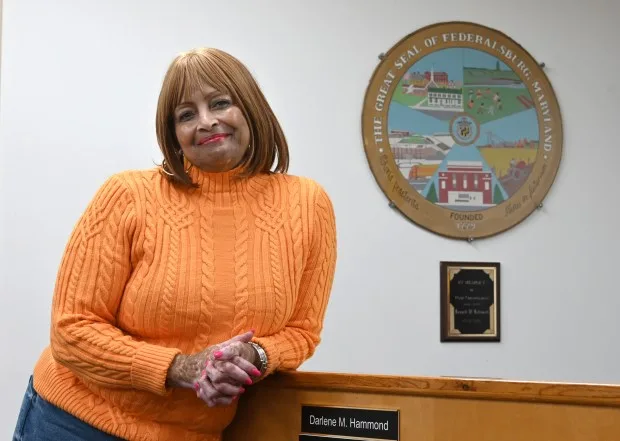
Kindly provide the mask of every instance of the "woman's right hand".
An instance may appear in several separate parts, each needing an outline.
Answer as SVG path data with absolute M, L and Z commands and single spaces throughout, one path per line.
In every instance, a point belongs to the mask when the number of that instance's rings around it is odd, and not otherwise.
M 234 337 L 220 344 L 209 347 L 204 350 L 194 354 L 188 355 L 179 354 L 175 357 L 168 371 L 167 381 L 167 385 L 171 387 L 187 388 L 191 388 L 195 390 L 199 398 L 203 399 L 209 406 L 224 405 L 228 405 L 242 392 L 242 388 L 240 384 L 235 387 L 234 383 L 231 384 L 232 388 L 218 386 L 219 391 L 215 388 L 209 379 L 205 374 L 207 363 L 214 359 L 213 354 L 231 344 L 242 342 L 247 343 L 253 338 L 253 332 L 250 331 Z M 222 390 L 226 391 L 229 393 L 223 393 Z

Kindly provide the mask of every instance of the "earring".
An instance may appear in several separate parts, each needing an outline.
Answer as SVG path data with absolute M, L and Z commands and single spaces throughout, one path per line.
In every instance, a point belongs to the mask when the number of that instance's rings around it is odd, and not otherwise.
M 164 159 L 160 167 L 162 172 L 171 177 L 175 176 L 174 175 L 174 174 L 167 171 L 168 165 L 165 159 Z

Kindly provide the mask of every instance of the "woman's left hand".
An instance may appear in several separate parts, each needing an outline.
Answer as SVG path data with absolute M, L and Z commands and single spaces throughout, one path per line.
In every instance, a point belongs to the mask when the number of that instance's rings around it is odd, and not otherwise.
M 261 374 L 254 364 L 258 355 L 252 346 L 246 343 L 237 341 L 226 345 L 211 354 L 204 371 L 200 383 L 201 387 L 213 388 L 221 395 L 221 399 L 216 400 L 213 405 L 222 404 L 227 405 L 245 391 L 244 386 L 250 386 L 253 382 L 252 377 L 260 377 Z

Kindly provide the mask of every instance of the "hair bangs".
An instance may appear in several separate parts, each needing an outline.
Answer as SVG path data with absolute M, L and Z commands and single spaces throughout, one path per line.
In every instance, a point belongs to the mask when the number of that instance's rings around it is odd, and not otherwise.
M 173 89 L 172 103 L 174 108 L 184 101 L 190 100 L 192 95 L 203 90 L 209 86 L 217 90 L 218 92 L 230 95 L 232 92 L 232 82 L 218 64 L 213 62 L 206 54 L 196 53 L 191 53 L 185 57 L 176 70 L 173 81 L 177 85 Z

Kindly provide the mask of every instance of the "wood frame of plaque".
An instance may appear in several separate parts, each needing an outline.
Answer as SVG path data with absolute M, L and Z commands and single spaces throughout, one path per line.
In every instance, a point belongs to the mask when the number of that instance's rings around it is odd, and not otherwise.
M 464 262 L 440 261 L 440 307 L 441 311 L 440 328 L 440 337 L 442 342 L 454 341 L 459 342 L 497 342 L 501 341 L 500 310 L 500 262 Z

